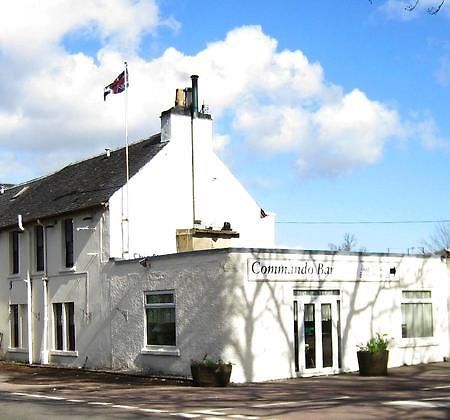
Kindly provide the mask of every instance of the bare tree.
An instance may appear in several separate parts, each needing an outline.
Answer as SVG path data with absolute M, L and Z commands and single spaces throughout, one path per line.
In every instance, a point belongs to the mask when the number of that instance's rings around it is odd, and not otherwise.
M 427 12 L 432 15 L 434 15 L 438 13 L 446 2 L 446 0 L 436 0 L 436 6 L 430 7 L 427 8 Z M 413 1 L 409 5 L 405 7 L 405 10 L 410 12 L 415 10 L 418 6 L 420 2 L 420 0 L 410 0 Z M 369 1 L 372 5 L 374 0 L 369 0 Z
M 432 235 L 431 233 L 429 240 L 424 242 L 427 252 L 436 252 L 444 250 L 450 250 L 450 223 L 441 223 L 436 226 L 435 231 Z
M 356 246 L 357 242 L 355 235 L 351 234 L 347 232 L 344 235 L 343 241 L 340 245 L 336 245 L 332 243 L 328 245 L 330 250 L 335 251 L 353 251 Z

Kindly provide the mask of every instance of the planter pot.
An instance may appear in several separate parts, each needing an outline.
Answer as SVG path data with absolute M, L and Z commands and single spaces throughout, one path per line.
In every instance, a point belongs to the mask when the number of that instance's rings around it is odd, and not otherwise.
M 357 353 L 359 368 L 359 374 L 362 376 L 387 376 L 387 368 L 389 352 L 387 351 L 378 352 L 374 352 L 358 351 Z
M 224 364 L 206 365 L 203 363 L 197 363 L 193 362 L 191 365 L 191 371 L 194 383 L 196 386 L 213 387 L 224 387 L 229 385 L 232 368 L 232 364 Z

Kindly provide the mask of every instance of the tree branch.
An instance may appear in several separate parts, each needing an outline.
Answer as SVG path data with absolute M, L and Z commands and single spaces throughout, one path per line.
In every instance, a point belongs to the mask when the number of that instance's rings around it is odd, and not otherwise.
M 440 11 L 444 4 L 445 4 L 446 0 L 440 0 L 439 6 L 431 7 L 427 8 L 427 12 L 431 15 L 435 15 Z M 415 10 L 418 6 L 420 2 L 420 0 L 414 0 L 414 2 L 407 6 L 405 8 L 406 11 L 411 12 Z M 369 0 L 370 3 L 373 4 L 373 0 Z M 439 0 L 435 0 L 438 1 L 439 1 Z
M 415 10 L 420 0 L 416 0 L 414 4 L 409 5 L 405 7 L 405 10 L 410 12 L 414 10 Z
M 433 8 L 433 7 L 428 8 L 427 11 L 429 14 L 434 15 L 438 13 L 442 7 L 446 0 L 441 0 L 441 2 L 438 6 Z

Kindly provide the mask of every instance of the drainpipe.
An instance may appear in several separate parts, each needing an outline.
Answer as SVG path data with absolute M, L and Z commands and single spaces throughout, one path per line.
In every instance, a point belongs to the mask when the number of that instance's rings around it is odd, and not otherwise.
M 44 274 L 42 278 L 43 292 L 43 313 L 44 311 L 43 339 L 41 355 L 41 364 L 45 365 L 49 363 L 49 356 L 48 333 L 48 326 L 49 322 L 48 311 L 48 266 L 47 229 L 53 227 L 52 225 L 46 226 L 39 222 L 38 221 L 38 225 L 43 226 L 44 256 Z
M 33 364 L 33 349 L 32 342 L 33 344 L 32 325 L 32 288 L 31 281 L 29 264 L 30 256 L 30 252 L 29 253 L 27 263 L 27 270 L 26 277 L 25 281 L 27 285 L 27 321 L 28 326 L 27 330 L 28 338 L 28 354 L 29 364 Z M 22 215 L 18 213 L 18 227 L 21 232 L 25 231 L 23 224 Z M 30 246 L 28 246 L 28 252 L 30 250 Z
M 42 280 L 43 280 L 43 294 L 44 316 L 43 339 L 43 346 L 41 354 L 41 364 L 45 365 L 49 363 L 48 339 L 48 279 L 45 275 Z
M 198 75 L 191 75 L 192 85 L 191 111 L 191 159 L 192 181 L 192 205 L 193 225 L 194 228 L 196 221 L 196 216 L 195 209 L 196 211 L 195 198 L 195 170 L 194 147 L 194 119 L 197 118 L 198 110 Z
M 28 312 L 28 348 L 29 364 L 33 364 L 33 348 L 32 343 L 33 345 L 32 324 L 32 288 L 29 268 L 27 268 L 27 302 Z

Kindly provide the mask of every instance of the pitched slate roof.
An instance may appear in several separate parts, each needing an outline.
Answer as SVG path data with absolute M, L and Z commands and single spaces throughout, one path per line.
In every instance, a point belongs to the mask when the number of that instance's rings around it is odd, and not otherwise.
M 24 223 L 36 220 L 97 206 L 107 202 L 111 195 L 126 183 L 125 147 L 112 151 L 109 157 L 104 154 L 69 165 L 54 173 L 7 189 L 0 197 L 0 229 L 16 225 L 18 213 L 22 215 Z M 161 143 L 161 135 L 157 134 L 147 139 L 129 145 L 129 155 L 130 177 L 134 175 L 160 151 L 167 143 Z

